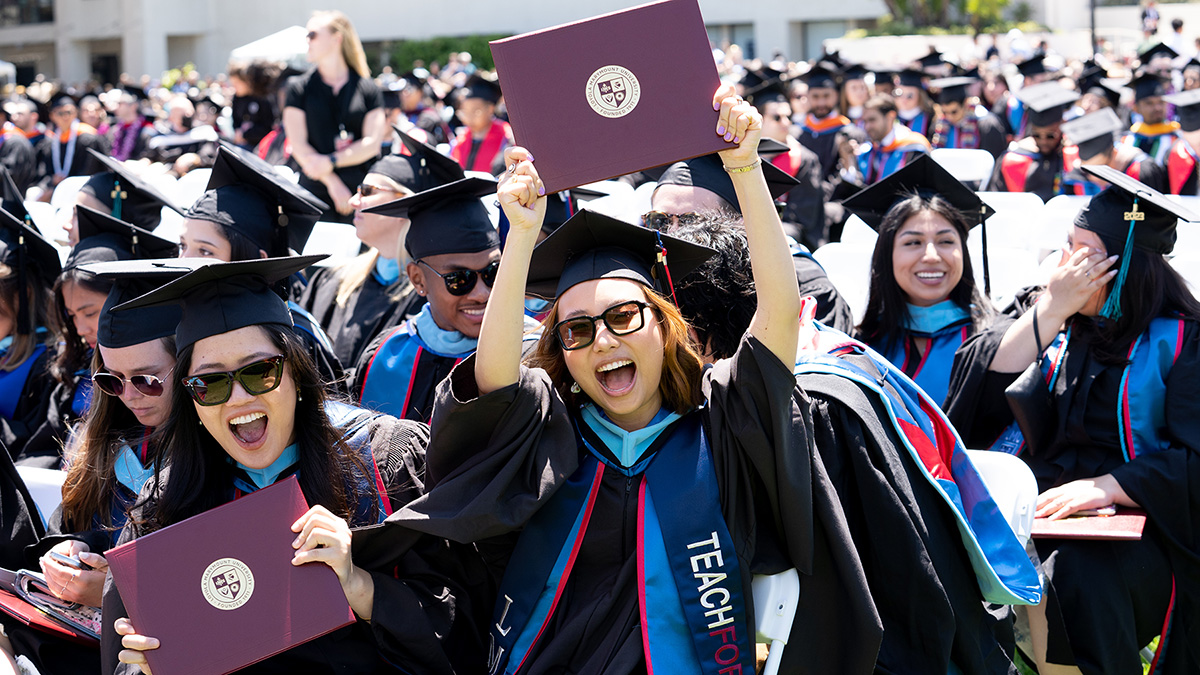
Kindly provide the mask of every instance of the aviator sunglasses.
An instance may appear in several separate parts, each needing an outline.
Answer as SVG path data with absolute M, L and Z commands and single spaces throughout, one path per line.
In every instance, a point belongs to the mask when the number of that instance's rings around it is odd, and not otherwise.
M 284 355 L 277 355 L 253 362 L 233 371 L 206 373 L 185 378 L 181 381 L 195 402 L 202 406 L 212 406 L 227 402 L 231 398 L 234 381 L 240 382 L 246 393 L 257 396 L 274 390 L 281 385 Z
M 443 274 L 424 261 L 418 259 L 417 264 L 423 265 L 443 280 L 447 291 L 452 295 L 461 296 L 468 294 L 475 287 L 477 279 L 481 279 L 487 287 L 492 288 L 499 266 L 499 261 L 493 261 L 485 267 L 479 270 L 470 270 L 466 269 L 454 270 Z
M 164 381 L 155 375 L 135 375 L 129 378 L 122 378 L 114 374 L 105 372 L 96 372 L 91 378 L 94 385 L 105 394 L 116 397 L 123 396 L 126 384 L 132 385 L 138 392 L 146 396 L 153 397 L 161 396 L 164 390 Z
M 641 330 L 645 326 L 644 311 L 650 305 L 640 301 L 625 301 L 607 309 L 598 316 L 577 316 L 566 319 L 555 324 L 554 331 L 562 348 L 567 351 L 585 348 L 594 342 L 597 333 L 596 322 L 602 320 L 609 331 L 615 335 L 627 335 Z

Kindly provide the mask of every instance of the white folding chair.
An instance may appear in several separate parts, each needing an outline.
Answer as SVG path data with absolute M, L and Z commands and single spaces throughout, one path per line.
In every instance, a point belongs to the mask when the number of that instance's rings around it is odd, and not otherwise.
M 856 324 L 860 322 L 865 315 L 871 269 L 872 248 L 841 242 L 832 242 L 821 247 L 813 253 L 814 258 L 822 267 L 841 296 L 851 309 Z
M 847 220 L 845 224 L 839 242 L 874 249 L 878 238 L 878 233 L 868 225 L 857 215 L 851 215 Z
M 17 470 L 35 503 L 44 526 L 48 524 L 48 518 L 58 507 L 62 500 L 62 486 L 66 475 L 64 471 L 24 466 L 16 466 Z
M 1029 467 L 1017 456 L 1002 452 L 983 450 L 967 450 L 967 454 L 983 481 L 985 486 L 1023 547 L 1031 537 L 1038 493 L 1037 481 Z
M 1076 213 L 1090 202 L 1091 197 L 1078 195 L 1057 195 L 1046 202 L 1046 206 L 1050 208 L 1065 208 L 1072 209 Z
M 961 182 L 975 182 L 984 187 L 991 176 L 995 160 L 991 153 L 984 150 L 974 149 L 939 148 L 932 150 L 931 155 L 934 160 Z
M 74 205 L 75 201 L 75 196 L 81 187 L 86 183 L 90 176 L 69 176 L 61 181 L 54 189 L 51 197 L 50 204 L 57 208 Z
M 195 203 L 204 192 L 211 176 L 211 168 L 199 168 L 190 171 L 176 181 L 171 194 L 179 206 L 186 209 Z
M 752 580 L 752 589 L 755 609 L 756 641 L 769 644 L 768 657 L 761 675 L 778 675 L 782 655 L 792 629 L 800 595 L 800 586 L 798 572 L 794 568 L 772 575 L 756 575 Z
M 1184 279 L 1188 284 L 1193 294 L 1200 297 L 1200 251 L 1190 251 L 1185 253 L 1181 253 L 1172 257 L 1169 263 Z
M 317 222 L 314 227 L 304 247 L 303 255 L 329 254 L 331 256 L 317 264 L 324 266 L 331 266 L 339 264 L 358 255 L 362 243 L 356 236 L 354 226 L 341 223 Z
M 1009 211 L 1026 212 L 1032 209 L 1039 209 L 1044 206 L 1044 202 L 1036 194 L 1025 192 L 1010 192 L 980 191 L 976 193 L 979 198 L 994 209 L 998 214 Z

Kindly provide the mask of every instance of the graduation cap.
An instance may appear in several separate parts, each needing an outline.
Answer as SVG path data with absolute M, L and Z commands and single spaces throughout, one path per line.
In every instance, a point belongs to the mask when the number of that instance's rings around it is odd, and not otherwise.
M 741 79 L 743 90 L 742 94 L 748 102 L 757 107 L 772 102 L 788 102 L 788 94 L 785 88 L 786 73 L 769 67 L 764 67 L 757 70 L 748 70 Z
M 681 279 L 717 253 L 711 249 L 585 209 L 582 209 L 534 249 L 530 260 L 527 293 L 548 300 L 555 298 L 573 286 L 586 281 L 605 278 L 622 278 L 638 282 L 673 298 L 672 277 Z
M 980 199 L 976 193 L 965 186 L 929 155 L 922 155 L 899 170 L 872 185 L 865 188 L 843 201 L 843 207 L 858 216 L 871 228 L 879 231 L 887 214 L 894 205 L 914 195 L 928 196 L 935 195 L 942 197 L 965 216 L 968 231 L 974 223 L 984 223 L 995 211 Z M 990 294 L 990 271 L 988 263 L 986 225 L 982 231 L 983 267 L 986 293 Z
M 1120 171 L 1105 165 L 1083 165 L 1080 169 L 1108 183 L 1109 187 L 1091 199 L 1076 217 L 1073 225 L 1093 232 L 1100 237 L 1108 253 L 1120 255 L 1120 267 L 1107 300 L 1100 314 L 1109 319 L 1119 319 L 1122 312 L 1120 306 L 1122 290 L 1132 256 L 1128 255 L 1130 248 L 1136 248 L 1151 254 L 1165 255 L 1172 251 L 1176 240 L 1176 227 L 1179 219 L 1194 223 L 1200 218 L 1181 204 L 1171 200 L 1159 192 Z
M 846 63 L 845 59 L 843 59 L 838 51 L 828 52 L 823 47 L 821 56 L 818 58 L 818 62 L 824 62 L 833 66 L 835 70 L 840 70 Z
M 1116 81 L 1106 78 L 1096 78 L 1084 85 L 1080 84 L 1080 91 L 1085 94 L 1090 94 L 1102 97 L 1109 103 L 1112 108 L 1117 108 L 1120 104 L 1124 86 Z
M 255 246 L 271 255 L 286 255 L 287 247 L 301 252 L 317 221 L 328 207 L 309 191 L 279 174 L 274 167 L 250 152 L 222 142 L 205 192 L 187 212 L 186 217 L 216 223 L 246 236 Z
M 273 290 L 273 284 L 327 257 L 323 255 L 258 259 L 236 262 L 207 264 L 195 269 L 187 269 L 185 274 L 142 296 L 112 308 L 113 312 L 125 312 L 139 308 L 181 304 L 181 316 L 176 332 L 177 353 L 204 338 L 255 325 L 278 325 L 290 328 L 294 325 L 288 304 Z
M 919 88 L 924 88 L 924 79 L 927 74 L 920 70 L 909 68 L 897 72 L 897 86 L 903 86 Z
M 711 154 L 671 164 L 658 179 L 658 186 L 671 185 L 692 186 L 707 189 L 721 198 L 740 214 L 741 210 L 732 181 L 718 154 Z M 799 185 L 799 181 L 769 162 L 763 161 L 762 166 L 763 174 L 772 197 L 777 199 Z
M 412 259 L 417 260 L 436 255 L 455 253 L 473 253 L 499 247 L 499 236 L 479 198 L 496 192 L 497 181 L 472 177 L 460 180 L 364 210 L 364 212 L 394 217 L 408 217 L 411 222 L 405 242 L 405 248 Z
M 1160 97 L 1166 95 L 1165 79 L 1157 74 L 1146 71 L 1142 71 L 1128 84 L 1134 91 L 1134 100 L 1139 101 L 1153 97 Z
M 382 106 L 385 110 L 397 109 L 401 107 L 400 91 L 404 88 L 397 83 L 394 83 L 381 90 Z
M 888 66 L 875 66 L 868 69 L 874 76 L 874 81 L 876 86 L 883 84 L 887 84 L 890 93 L 895 77 L 897 71 Z
M 843 85 L 848 81 L 865 79 L 866 74 L 870 71 L 864 66 L 860 64 L 850 64 L 841 70 L 841 76 Z
M 104 262 L 134 258 L 146 259 L 170 257 L 178 253 L 178 243 L 161 238 L 149 231 L 85 206 L 76 206 L 79 241 L 67 259 L 64 269 L 73 269 L 92 262 Z
M 939 90 L 936 96 L 936 101 L 940 104 L 965 101 L 968 96 L 967 88 L 979 81 L 977 78 L 967 77 L 950 77 L 932 80 L 928 83 L 930 88 Z
M 409 156 L 415 162 L 416 186 L 411 188 L 416 192 L 420 192 L 465 178 L 465 174 L 461 164 L 442 154 L 433 146 L 418 140 L 397 127 L 393 127 Z
M 1112 151 L 1115 140 L 1115 135 L 1124 126 L 1112 108 L 1105 108 L 1067 122 L 1062 124 L 1062 131 L 1069 142 L 1077 146 L 1080 159 L 1087 160 L 1103 152 Z
M 1182 131 L 1190 132 L 1200 129 L 1200 89 L 1194 89 L 1163 96 L 1165 101 L 1175 106 L 1178 119 Z
M 1185 71 L 1193 69 L 1196 70 L 1200 70 L 1200 61 L 1196 57 L 1192 57 L 1188 62 L 1184 64 L 1181 70 Z
M 1045 53 L 1039 52 L 1022 62 L 1017 64 L 1017 69 L 1020 74 L 1025 77 L 1042 74 L 1047 72 L 1044 61 L 1045 57 Z
M 26 223 L 0 208 L 0 261 L 16 271 L 18 287 L 23 290 L 32 276 L 46 288 L 50 288 L 61 271 L 57 249 Z M 24 292 L 18 292 L 15 297 L 16 335 L 31 335 L 38 327 L 30 323 L 30 313 L 26 307 L 27 297 Z
M 1138 53 L 1138 60 L 1143 66 L 1148 64 L 1156 58 L 1163 58 L 1174 59 L 1180 56 L 1178 52 L 1164 43 L 1159 42 L 1144 49 Z
M 936 47 L 930 46 L 930 52 L 916 61 L 925 69 L 937 68 L 946 62 L 942 53 L 936 49 Z
M 0 208 L 8 212 L 22 222 L 27 222 L 29 215 L 23 203 L 23 197 L 7 167 L 0 164 Z
M 486 78 L 477 73 L 471 76 L 466 83 L 463 96 L 463 100 L 475 98 L 484 100 L 492 104 L 497 104 L 502 94 L 500 86 L 497 82 Z
M 48 109 L 52 111 L 57 108 L 63 107 L 68 105 L 77 107 L 80 99 L 74 95 L 64 92 L 60 92 L 52 96 L 48 103 Z
M 1060 122 L 1067 107 L 1080 97 L 1079 93 L 1065 88 L 1055 81 L 1050 81 L 1022 88 L 1015 95 L 1029 110 L 1031 126 L 1045 127 Z
M 181 307 L 176 304 L 149 306 L 123 311 L 112 311 L 115 307 L 147 294 L 195 269 L 212 264 L 212 260 L 196 258 L 181 259 L 170 258 L 153 260 L 128 260 L 84 264 L 80 269 L 99 278 L 112 280 L 113 284 L 102 308 L 97 329 L 97 344 L 110 348 L 129 347 L 162 338 L 174 336 L 181 317 Z
M 810 89 L 817 88 L 828 88 L 837 89 L 838 85 L 836 78 L 838 68 L 833 63 L 817 61 L 806 73 L 798 77 L 807 84 Z
M 108 170 L 91 176 L 79 190 L 99 200 L 110 211 L 110 215 L 148 230 L 154 229 L 160 223 L 162 207 L 167 207 L 183 215 L 184 211 L 178 204 L 140 176 L 127 168 L 124 163 L 94 149 L 87 148 L 93 158 L 103 164 Z

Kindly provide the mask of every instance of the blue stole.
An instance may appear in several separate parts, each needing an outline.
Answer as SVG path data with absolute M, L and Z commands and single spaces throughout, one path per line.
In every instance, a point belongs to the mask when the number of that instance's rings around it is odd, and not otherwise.
M 857 161 L 860 172 L 866 185 L 871 185 L 894 173 L 904 166 L 917 155 L 927 152 L 925 146 L 914 143 L 907 143 L 900 145 L 893 150 L 884 150 L 872 144 L 864 144 L 866 149 L 857 155 Z
M 33 365 L 46 349 L 46 345 L 38 345 L 33 351 L 17 368 L 6 372 L 0 370 L 0 417 L 7 419 L 13 418 L 25 389 L 25 385 L 32 370 Z M 8 345 L 3 348 L 7 349 Z
M 970 334 L 971 313 L 948 300 L 928 308 L 909 305 L 909 317 L 904 328 L 895 339 L 887 339 L 869 346 L 884 355 L 886 359 L 900 369 L 940 405 L 947 396 L 955 352 Z M 912 347 L 910 337 L 927 338 L 929 342 L 925 354 L 921 355 Z
M 72 414 L 77 418 L 83 418 L 90 408 L 92 396 L 92 384 L 90 367 L 85 367 L 75 373 L 77 380 L 73 394 L 71 406 Z M 95 350 L 89 349 L 86 355 L 85 362 L 90 364 Z
M 897 119 L 902 124 L 914 131 L 923 135 L 929 131 L 928 126 L 928 118 L 926 112 L 922 111 L 910 120 L 906 120 L 898 115 Z
M 803 352 L 797 355 L 796 374 L 821 373 L 847 378 L 877 395 L 887 411 L 890 422 L 911 459 L 953 513 L 962 541 L 972 565 L 984 599 L 994 603 L 1036 605 L 1041 600 L 1041 586 L 1037 572 L 972 464 L 956 431 L 935 402 L 910 379 L 879 354 L 847 336 L 840 349 L 865 354 L 873 361 L 879 371 L 878 375 L 866 372 L 855 364 L 830 354 Z M 817 324 L 820 331 L 841 333 Z
M 665 431 L 633 468 L 613 466 L 581 435 L 582 465 L 523 530 L 505 572 L 489 636 L 488 674 L 515 673 L 521 669 L 532 648 L 548 626 L 574 567 L 605 472 L 613 469 L 638 480 L 637 575 L 643 646 L 648 669 L 661 675 L 752 673 L 754 660 L 753 631 L 746 613 L 744 584 L 731 537 L 720 510 L 719 489 L 699 414 L 688 414 Z
M 1025 113 L 1024 104 L 1014 95 L 1010 95 L 1007 104 L 1007 120 L 1015 138 L 1019 138 L 1024 137 L 1024 129 Z

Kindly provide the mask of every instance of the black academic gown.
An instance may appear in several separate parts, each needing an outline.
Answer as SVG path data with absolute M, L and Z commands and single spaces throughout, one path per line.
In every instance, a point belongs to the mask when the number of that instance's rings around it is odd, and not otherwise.
M 791 401 L 796 386 L 790 369 L 753 338 L 746 338 L 733 358 L 718 363 L 705 376 L 703 389 L 709 405 L 699 412 L 712 448 L 715 472 L 721 491 L 720 508 L 732 536 L 745 581 L 754 573 L 774 573 L 793 566 L 801 572 L 803 614 L 796 621 L 780 672 L 859 673 L 872 671 L 879 637 L 878 617 L 866 593 L 852 549 L 835 541 L 845 526 L 826 527 L 824 517 L 836 512 L 830 502 L 823 503 L 820 522 L 814 527 L 810 438 L 803 416 Z M 522 368 L 519 383 L 480 397 L 475 387 L 472 358 L 463 362 L 439 388 L 429 460 L 430 493 L 378 527 L 355 534 L 355 556 L 386 561 L 419 531 L 479 545 L 497 577 L 501 577 L 517 532 L 580 465 L 581 451 L 569 411 L 542 370 Z M 636 481 L 606 470 L 573 573 L 546 630 L 519 673 L 637 673 L 645 670 L 636 587 L 635 526 L 627 497 Z
M 33 145 L 19 131 L 0 135 L 0 162 L 9 172 L 18 190 L 23 196 L 26 190 L 34 183 L 37 171 L 37 161 Z
M 1038 153 L 1031 137 L 1019 141 L 1017 148 L 1002 153 L 997 160 L 987 188 L 992 191 L 1015 192 L 1032 192 L 1045 202 L 1062 192 L 1062 180 L 1065 172 L 1062 149 L 1045 156 Z M 1019 162 L 1026 165 L 1026 159 L 1032 159 L 1026 166 L 1022 176 L 1011 182 L 1006 178 L 1006 164 L 1010 162 Z
M 334 346 L 312 316 L 303 311 L 299 311 L 293 306 L 291 311 L 293 322 L 293 330 L 303 343 L 306 351 L 315 365 L 327 390 L 332 393 L 340 395 L 346 393 L 347 377 L 341 362 L 334 352 Z
M 1040 447 L 1035 455 L 1024 449 L 1021 454 L 1035 474 L 1041 491 L 1073 481 L 1111 473 L 1129 496 L 1149 514 L 1142 540 L 1131 542 L 1036 540 L 1046 576 L 1047 615 L 1050 629 L 1047 659 L 1054 663 L 1076 663 L 1085 674 L 1142 672 L 1138 651 L 1162 630 L 1175 578 L 1175 606 L 1170 636 L 1158 671 L 1171 674 L 1200 672 L 1200 529 L 1195 518 L 1200 508 L 1200 394 L 1195 384 L 1200 376 L 1200 324 L 1187 320 L 1179 354 L 1167 378 L 1165 435 L 1173 447 L 1124 461 L 1115 411 L 1123 366 L 1102 364 L 1090 353 L 1090 319 L 1077 317 L 1069 349 L 1060 368 L 1059 385 L 1052 391 Z M 1003 390 L 1019 376 L 987 371 L 1006 329 L 1031 299 L 1026 292 L 1004 320 L 967 341 L 957 354 L 947 412 L 969 447 L 987 447 L 1014 418 Z
M 107 138 L 93 133 L 78 133 L 74 153 L 67 170 L 67 176 L 78 176 L 91 175 L 106 170 L 103 164 L 89 153 L 89 148 L 107 156 L 110 150 Z M 36 145 L 38 185 L 48 190 L 53 189 L 54 166 L 52 157 L 54 148 L 51 132 Z M 65 160 L 67 143 L 59 143 L 60 160 Z
M 21 464 L 58 468 L 56 461 L 61 459 L 61 446 L 45 445 L 37 441 L 38 433 L 50 414 L 52 392 L 55 388 L 55 383 L 49 372 L 49 364 L 54 355 L 52 349 L 46 349 L 36 357 L 25 383 L 20 399 L 11 418 L 0 418 L 0 439 L 8 449 L 13 460 Z M 42 459 L 53 455 L 55 459 Z
M 334 347 L 334 354 L 347 371 L 347 377 L 352 381 L 354 377 L 354 368 L 365 349 L 382 332 L 401 323 L 410 315 L 415 313 L 424 302 L 424 297 L 416 294 L 403 270 L 399 279 L 386 287 L 373 274 L 369 274 L 357 290 L 353 292 L 342 306 L 336 300 L 343 273 L 342 268 L 318 268 L 309 278 L 308 283 L 300 297 L 299 304 L 315 318 L 329 337 Z
M 371 573 L 375 589 L 372 621 L 360 621 L 236 672 L 251 673 L 448 673 L 472 671 L 454 669 L 458 660 L 481 652 L 474 639 L 473 621 L 461 618 L 469 615 L 471 604 L 457 585 L 460 579 L 472 580 L 472 572 L 466 569 L 476 557 L 472 549 L 425 537 L 388 566 L 370 567 L 356 559 L 355 563 Z M 429 431 L 424 425 L 375 414 L 367 427 L 371 452 L 393 509 L 410 502 L 423 492 L 425 477 L 424 451 Z M 118 663 L 120 640 L 108 618 L 129 616 L 111 576 L 106 583 L 104 599 L 105 630 L 101 641 L 103 673 L 138 673 L 138 668 Z M 139 506 L 121 536 L 122 543 L 143 534 L 135 524 L 146 506 Z M 153 478 L 141 495 L 151 506 L 156 492 Z M 231 501 L 235 496 L 232 483 L 223 498 Z M 163 483 L 170 480 L 169 469 L 161 473 Z

